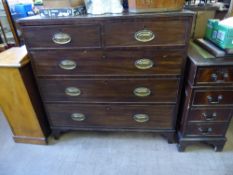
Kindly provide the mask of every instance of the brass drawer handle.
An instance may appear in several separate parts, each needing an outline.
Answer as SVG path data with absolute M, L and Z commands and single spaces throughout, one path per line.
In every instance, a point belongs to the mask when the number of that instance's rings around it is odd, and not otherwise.
M 211 80 L 215 82 L 218 80 L 218 75 L 216 73 L 212 73 L 211 76 Z
M 66 95 L 71 96 L 77 96 L 81 95 L 81 93 L 80 89 L 79 89 L 75 87 L 67 87 L 65 90 Z
M 140 97 L 146 97 L 151 95 L 151 90 L 145 87 L 139 87 L 135 89 L 134 90 L 133 92 L 135 96 Z
M 149 69 L 153 67 L 154 63 L 152 60 L 144 58 L 140 59 L 139 59 L 135 61 L 135 67 L 139 69 L 144 70 Z
M 76 68 L 77 66 L 75 61 L 69 60 L 63 60 L 59 63 L 59 67 L 62 69 L 67 70 L 72 70 Z
M 202 115 L 206 121 L 214 121 L 216 119 L 217 115 L 217 113 L 215 112 L 213 113 L 211 114 L 213 115 L 209 115 L 206 113 L 202 113 Z
M 222 95 L 218 95 L 217 99 L 214 101 L 213 97 L 209 95 L 208 97 L 207 95 L 208 102 L 211 104 L 221 104 L 219 103 L 223 100 L 223 96 Z
M 206 135 L 212 132 L 214 130 L 211 128 L 204 128 L 204 129 L 200 127 L 197 129 L 204 135 Z
M 211 76 L 211 80 L 214 82 L 220 82 L 218 83 L 224 82 L 228 80 L 229 76 L 228 72 L 220 71 L 217 73 L 212 73 Z
M 153 40 L 154 40 L 155 36 L 155 34 L 150 30 L 145 29 L 141 30 L 135 33 L 134 37 L 137 41 L 142 42 L 149 42 Z
M 71 118 L 72 120 L 81 122 L 85 120 L 86 120 L 86 116 L 84 114 L 80 113 L 73 113 L 72 115 L 71 113 Z
M 135 114 L 133 117 L 134 120 L 139 123 L 143 123 L 148 122 L 150 118 L 149 117 L 147 114 Z
M 62 45 L 67 44 L 71 42 L 71 38 L 69 34 L 63 33 L 58 33 L 54 34 L 52 39 L 54 43 Z

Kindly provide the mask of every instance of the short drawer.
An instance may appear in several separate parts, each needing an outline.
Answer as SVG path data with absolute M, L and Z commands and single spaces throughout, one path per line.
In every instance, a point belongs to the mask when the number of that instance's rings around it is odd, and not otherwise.
M 197 85 L 216 85 L 229 84 L 233 84 L 233 67 L 212 67 L 210 68 L 199 68 L 197 73 L 196 82 Z
M 47 104 L 46 107 L 48 114 L 52 127 L 61 127 L 84 128 L 102 127 L 105 128 L 119 128 L 117 129 L 126 128 L 163 129 L 173 129 L 173 117 L 175 110 L 175 106 L 171 105 L 109 105 L 87 105 L 65 104 Z
M 221 105 L 225 105 L 232 106 L 233 104 L 233 89 L 231 90 L 195 90 L 194 92 L 193 103 L 194 107 L 196 105 L 208 105 L 212 106 Z
M 209 136 L 224 136 L 227 129 L 228 125 L 227 123 L 220 123 L 204 124 L 200 123 L 198 124 L 189 124 L 186 129 L 185 134 L 185 135 L 190 136 L 204 136 L 202 137 Z
M 224 108 L 226 109 L 220 108 L 212 108 L 198 109 L 194 108 L 193 110 L 192 108 L 189 114 L 189 119 L 188 117 L 189 122 L 228 122 L 231 118 L 232 114 L 232 110 L 230 109 Z
M 186 26 L 187 21 L 183 20 L 170 19 L 170 18 L 161 19 L 146 19 L 130 21 L 125 21 L 115 22 L 113 21 L 105 23 L 104 28 L 104 43 L 106 47 L 114 47 L 121 46 L 119 47 L 130 46 L 155 46 L 178 45 L 185 45 L 187 39 L 186 34 L 187 36 L 187 24 Z
M 176 103 L 179 83 L 179 79 L 174 79 L 138 78 L 131 78 L 127 79 L 56 79 L 38 79 L 42 97 L 46 102 L 50 101 L 54 101 L 73 102 L 82 103 L 115 102 L 129 102 L 136 103 L 140 102 L 155 103 Z
M 100 26 L 96 25 L 63 25 L 56 25 L 54 26 L 36 26 L 26 27 L 22 28 L 23 30 L 24 37 L 26 44 L 29 48 L 51 48 L 76 47 L 81 48 L 92 47 L 96 47 L 100 48 L 101 45 L 100 40 Z
M 35 69 L 36 75 L 41 76 L 59 76 L 63 75 L 74 76 L 115 76 L 119 75 L 123 76 L 132 75 L 136 76 L 157 75 L 181 75 L 182 66 L 184 61 L 184 56 L 183 51 L 179 50 L 175 50 L 167 51 L 168 50 L 156 51 L 149 50 L 141 51 L 136 50 L 134 51 L 111 51 L 107 52 L 101 51 L 75 51 L 65 50 L 61 51 L 58 50 L 54 51 L 31 51 L 32 61 Z

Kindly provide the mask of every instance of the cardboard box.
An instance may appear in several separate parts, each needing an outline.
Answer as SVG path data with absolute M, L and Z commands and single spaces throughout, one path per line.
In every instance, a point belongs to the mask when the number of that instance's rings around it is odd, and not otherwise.
M 43 0 L 43 4 L 44 8 L 58 8 L 71 7 L 69 0 Z
M 84 5 L 84 0 L 43 0 L 43 4 L 44 8 L 57 8 L 72 7 L 76 7 L 82 5 Z
M 178 11 L 182 9 L 184 5 L 184 0 L 128 0 L 128 8 L 129 12 L 137 13 L 138 12 L 154 12 L 171 11 Z

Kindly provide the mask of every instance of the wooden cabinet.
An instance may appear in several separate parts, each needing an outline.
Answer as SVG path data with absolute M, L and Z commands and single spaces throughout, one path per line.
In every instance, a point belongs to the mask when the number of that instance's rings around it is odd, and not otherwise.
M 189 49 L 189 56 L 186 69 L 187 69 L 185 87 L 183 97 L 183 104 L 180 111 L 181 121 L 179 125 L 179 142 L 178 149 L 183 152 L 186 146 L 194 143 L 201 142 L 209 143 L 215 147 L 215 151 L 221 151 L 223 148 L 226 141 L 225 134 L 228 128 L 229 123 L 233 114 L 233 86 L 232 82 L 233 76 L 232 72 L 233 68 L 233 57 L 215 58 L 210 55 L 204 57 L 205 51 L 200 48 L 198 50 L 196 45 L 192 43 L 192 45 Z
M 47 18 L 33 17 L 21 20 L 19 24 L 23 32 L 25 42 L 30 54 L 33 69 L 40 91 L 41 96 L 49 119 L 51 128 L 56 137 L 62 130 L 101 130 L 157 132 L 167 136 L 169 142 L 173 141 L 175 130 L 178 106 L 182 84 L 184 67 L 186 60 L 187 45 L 188 41 L 193 17 L 193 13 L 182 11 L 184 12 L 136 14 L 126 14 L 93 16 L 82 16 L 70 18 Z
M 14 141 L 20 143 L 43 144 L 47 144 L 47 138 L 50 133 L 48 122 L 46 117 L 36 83 L 31 69 L 30 62 L 25 46 L 20 47 L 14 47 L 5 51 L 0 54 L 0 106 L 11 128 L 13 135 Z

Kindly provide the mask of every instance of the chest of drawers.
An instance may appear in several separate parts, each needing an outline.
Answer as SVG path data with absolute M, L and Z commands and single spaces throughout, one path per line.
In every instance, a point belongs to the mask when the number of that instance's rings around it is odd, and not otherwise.
M 223 148 L 226 141 L 225 134 L 228 128 L 229 123 L 233 114 L 232 112 L 233 106 L 233 56 L 222 58 L 215 58 L 207 53 L 193 43 L 189 50 L 189 58 L 187 66 L 187 75 L 185 87 L 185 91 L 183 105 L 181 109 L 181 114 L 182 118 L 179 130 L 179 144 L 178 148 L 180 151 L 184 151 L 186 146 L 192 144 L 199 142 L 204 142 L 214 146 L 215 151 L 221 151 Z
M 158 132 L 167 137 L 169 142 L 172 142 L 175 132 L 177 113 L 182 83 L 184 66 L 186 61 L 186 54 L 193 14 L 188 12 L 176 12 L 172 13 L 127 14 L 94 16 L 84 16 L 69 18 L 47 18 L 33 17 L 21 20 L 19 22 L 32 62 L 33 70 L 36 78 L 51 127 L 56 138 L 62 130 L 102 130 Z

